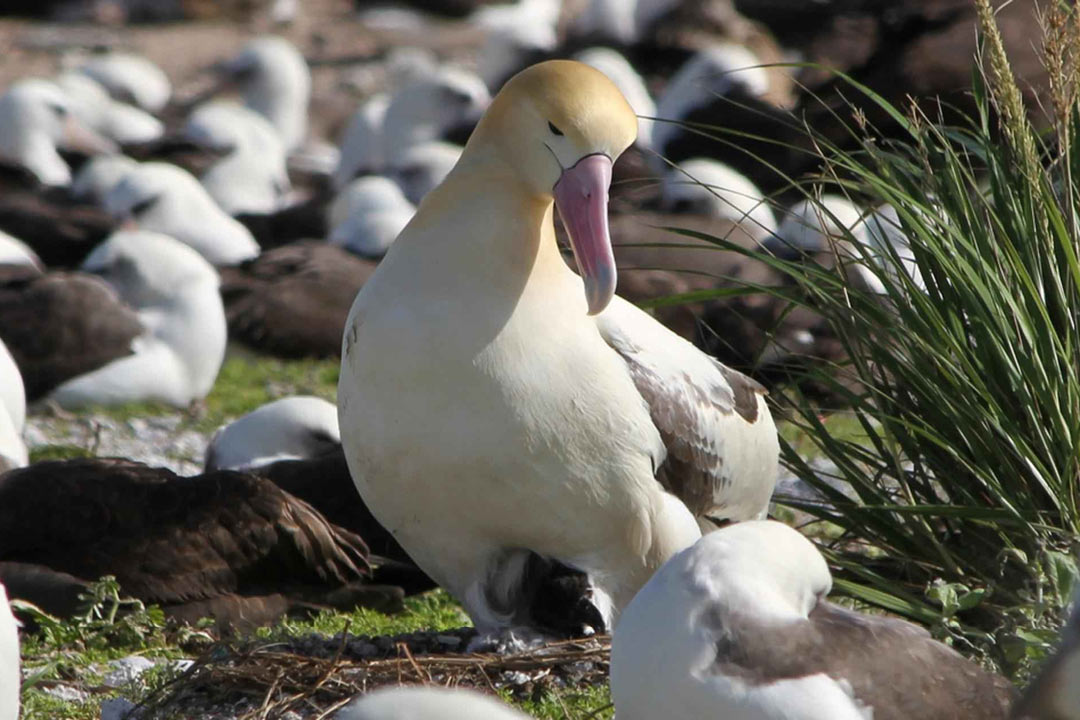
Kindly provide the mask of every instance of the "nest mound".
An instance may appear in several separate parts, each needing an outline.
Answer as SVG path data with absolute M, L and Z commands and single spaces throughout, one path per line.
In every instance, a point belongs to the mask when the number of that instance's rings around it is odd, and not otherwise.
M 442 632 L 422 631 L 396 636 L 360 637 L 342 633 L 332 637 L 312 636 L 281 642 L 220 643 L 213 646 L 180 675 L 156 691 L 130 716 L 145 720 L 153 718 L 199 717 L 209 720 L 315 720 L 328 717 L 355 696 L 386 685 L 415 684 L 468 687 L 492 693 L 509 689 L 516 698 L 537 697 L 549 690 L 600 685 L 607 681 L 610 650 L 609 635 L 554 642 L 524 651 L 503 654 L 464 652 L 476 630 L 464 628 Z

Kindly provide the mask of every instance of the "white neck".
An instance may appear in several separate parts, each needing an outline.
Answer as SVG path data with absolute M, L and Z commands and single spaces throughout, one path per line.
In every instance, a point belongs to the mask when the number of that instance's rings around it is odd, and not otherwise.
M 197 396 L 205 396 L 212 387 L 223 360 L 227 341 L 227 327 L 222 303 L 217 286 L 207 282 L 183 288 L 179 295 L 166 304 L 156 305 L 140 309 L 139 316 L 155 338 L 169 346 L 181 361 L 189 377 L 191 385 Z

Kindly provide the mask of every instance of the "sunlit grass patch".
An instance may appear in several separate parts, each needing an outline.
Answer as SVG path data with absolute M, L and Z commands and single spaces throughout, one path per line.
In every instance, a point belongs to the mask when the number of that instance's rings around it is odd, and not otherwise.
M 255 630 L 255 636 L 259 638 L 277 639 L 315 634 L 332 636 L 347 630 L 351 636 L 391 636 L 424 630 L 433 631 L 450 630 L 471 626 L 471 622 L 459 604 L 445 591 L 439 589 L 405 599 L 405 611 L 390 615 L 364 608 L 359 608 L 349 613 L 323 611 L 308 619 L 286 618 L 273 626 Z
M 539 693 L 538 697 L 518 701 L 508 692 L 503 692 L 503 698 L 531 716 L 540 720 L 610 720 L 614 715 L 609 685 L 604 685 L 585 688 L 546 690 Z

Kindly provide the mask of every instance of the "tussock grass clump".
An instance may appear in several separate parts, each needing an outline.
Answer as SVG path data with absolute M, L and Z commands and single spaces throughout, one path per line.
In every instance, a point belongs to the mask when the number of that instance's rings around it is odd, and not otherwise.
M 981 112 L 964 127 L 948 127 L 918 109 L 899 111 L 868 89 L 855 85 L 867 102 L 879 104 L 903 127 L 903 138 L 882 139 L 855 114 L 859 149 L 847 152 L 814 136 L 826 163 L 822 175 L 803 191 L 812 201 L 823 192 L 844 194 L 868 207 L 890 205 L 894 219 L 866 219 L 903 241 L 861 244 L 852 232 L 835 239 L 834 254 L 842 272 L 806 263 L 787 262 L 717 240 L 726 249 L 752 255 L 783 270 L 795 281 L 802 302 L 820 311 L 852 359 L 843 366 L 805 371 L 850 406 L 840 434 L 797 389 L 781 397 L 782 412 L 801 432 L 798 446 L 783 442 L 784 465 L 815 490 L 819 498 L 789 503 L 833 526 L 827 550 L 838 572 L 837 589 L 859 600 L 928 623 L 941 636 L 1016 675 L 1045 652 L 1076 580 L 1080 529 L 1080 177 L 1078 70 L 1080 66 L 1080 9 L 1055 3 L 1044 12 L 1045 58 L 1051 74 L 1051 132 L 1039 133 L 1031 126 L 987 1 L 978 0 L 982 52 L 972 91 Z M 846 281 L 853 269 L 880 281 L 860 288 Z

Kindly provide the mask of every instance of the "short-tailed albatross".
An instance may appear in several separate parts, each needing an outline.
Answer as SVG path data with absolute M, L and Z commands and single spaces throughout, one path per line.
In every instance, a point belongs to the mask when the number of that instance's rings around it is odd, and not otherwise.
M 608 626 L 662 562 L 700 537 L 698 524 L 763 516 L 776 479 L 778 442 L 762 389 L 747 378 L 721 365 L 615 294 L 616 272 L 607 225 L 607 195 L 613 161 L 635 140 L 637 117 L 612 82 L 600 72 L 577 62 L 550 61 L 526 69 L 507 82 L 484 115 L 447 180 L 429 194 L 359 294 L 346 324 L 339 394 L 340 427 L 351 473 L 366 503 L 417 563 L 463 603 L 478 628 L 487 633 L 529 623 L 527 583 L 521 582 L 530 552 L 586 572 L 593 585 L 593 599 Z M 581 278 L 565 264 L 554 239 L 553 199 L 569 232 Z
M 791 527 L 772 521 L 750 521 L 721 528 L 671 559 L 638 594 L 624 612 L 613 639 L 611 666 L 612 694 L 619 720 L 902 720 L 1004 719 L 1014 690 L 1006 679 L 990 674 L 933 638 L 922 628 L 902 620 L 850 611 L 825 600 L 833 582 L 827 564 L 814 545 Z

